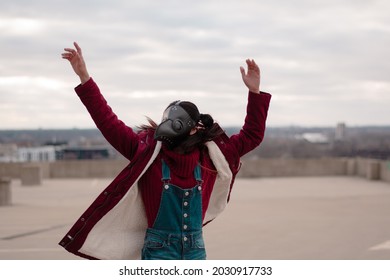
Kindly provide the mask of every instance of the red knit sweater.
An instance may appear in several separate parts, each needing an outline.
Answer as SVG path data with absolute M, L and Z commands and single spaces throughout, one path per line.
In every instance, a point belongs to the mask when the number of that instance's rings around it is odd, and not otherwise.
M 193 188 L 197 183 L 194 177 L 194 170 L 197 163 L 200 162 L 203 183 L 202 186 L 202 220 L 204 217 L 208 206 L 211 193 L 216 177 L 217 173 L 213 164 L 208 156 L 201 156 L 208 151 L 203 150 L 203 151 L 196 150 L 189 154 L 178 154 L 165 148 L 163 144 L 163 146 L 160 153 L 154 162 L 140 179 L 138 183 L 141 190 L 143 200 L 146 212 L 149 227 L 152 227 L 156 218 L 159 209 L 161 198 L 163 185 L 162 178 L 162 165 L 161 160 L 164 159 L 170 169 L 170 173 L 171 179 L 170 183 L 184 189 Z

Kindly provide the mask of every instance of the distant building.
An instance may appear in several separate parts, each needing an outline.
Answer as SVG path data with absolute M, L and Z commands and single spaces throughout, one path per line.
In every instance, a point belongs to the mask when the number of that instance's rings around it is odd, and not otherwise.
M 51 146 L 43 146 L 41 147 L 30 147 L 18 148 L 17 153 L 17 161 L 22 162 L 51 162 L 56 160 L 56 152 L 55 147 Z
M 346 136 L 346 124 L 344 123 L 338 123 L 336 127 L 335 134 L 335 140 L 340 141 L 341 141 L 345 140 Z
M 115 158 L 115 153 L 107 146 L 101 146 L 81 147 L 77 146 L 71 147 L 63 145 L 53 146 L 55 145 L 50 145 L 35 147 L 19 147 L 15 144 L 0 144 L 0 162 L 53 162 L 57 160 L 79 160 L 90 159 L 94 160 L 99 159 L 104 159 Z
M 95 159 L 106 159 L 110 158 L 110 153 L 109 148 L 104 146 L 105 147 L 68 147 L 62 148 L 58 155 L 58 159 L 65 160 L 74 160 Z
M 303 139 L 311 143 L 320 144 L 325 144 L 329 142 L 329 140 L 327 136 L 322 133 L 303 133 L 302 136 Z
M 12 162 L 17 161 L 17 145 L 15 144 L 0 144 L 0 162 Z

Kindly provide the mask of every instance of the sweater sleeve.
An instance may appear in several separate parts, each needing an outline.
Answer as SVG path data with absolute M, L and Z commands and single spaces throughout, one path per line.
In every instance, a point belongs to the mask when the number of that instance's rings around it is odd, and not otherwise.
M 230 140 L 236 148 L 238 152 L 240 157 L 241 157 L 255 148 L 261 143 L 264 137 L 265 130 L 266 126 L 266 122 L 271 95 L 269 93 L 261 92 L 258 94 L 249 91 L 248 96 L 248 101 L 246 115 L 244 124 L 242 128 L 239 133 L 231 136 Z
M 96 125 L 108 142 L 119 152 L 125 157 L 131 160 L 138 146 L 139 136 L 129 127 L 122 122 L 112 110 L 101 93 L 99 88 L 91 77 L 85 84 L 77 86 L 75 90 L 80 99 L 88 111 Z

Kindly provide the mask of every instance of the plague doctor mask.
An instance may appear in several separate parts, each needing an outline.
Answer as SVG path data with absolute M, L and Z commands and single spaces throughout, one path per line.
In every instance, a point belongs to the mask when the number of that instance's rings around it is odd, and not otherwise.
M 175 101 L 169 105 L 163 114 L 162 121 L 156 129 L 155 133 L 154 138 L 167 144 L 172 148 L 177 146 L 190 135 L 190 131 L 195 127 L 199 120 L 200 115 L 198 109 L 193 103 L 185 101 Z

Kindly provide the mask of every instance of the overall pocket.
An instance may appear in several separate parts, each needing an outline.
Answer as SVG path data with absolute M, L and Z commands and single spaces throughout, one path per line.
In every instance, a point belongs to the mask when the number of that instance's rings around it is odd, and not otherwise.
M 202 235 L 198 235 L 200 236 L 194 236 L 193 239 L 194 237 L 193 244 L 193 248 L 205 249 L 205 245 L 204 240 Z
M 144 247 L 151 248 L 151 249 L 156 248 L 154 249 L 162 248 L 165 246 L 166 242 L 161 236 L 155 234 L 149 233 L 147 233 L 144 243 Z

